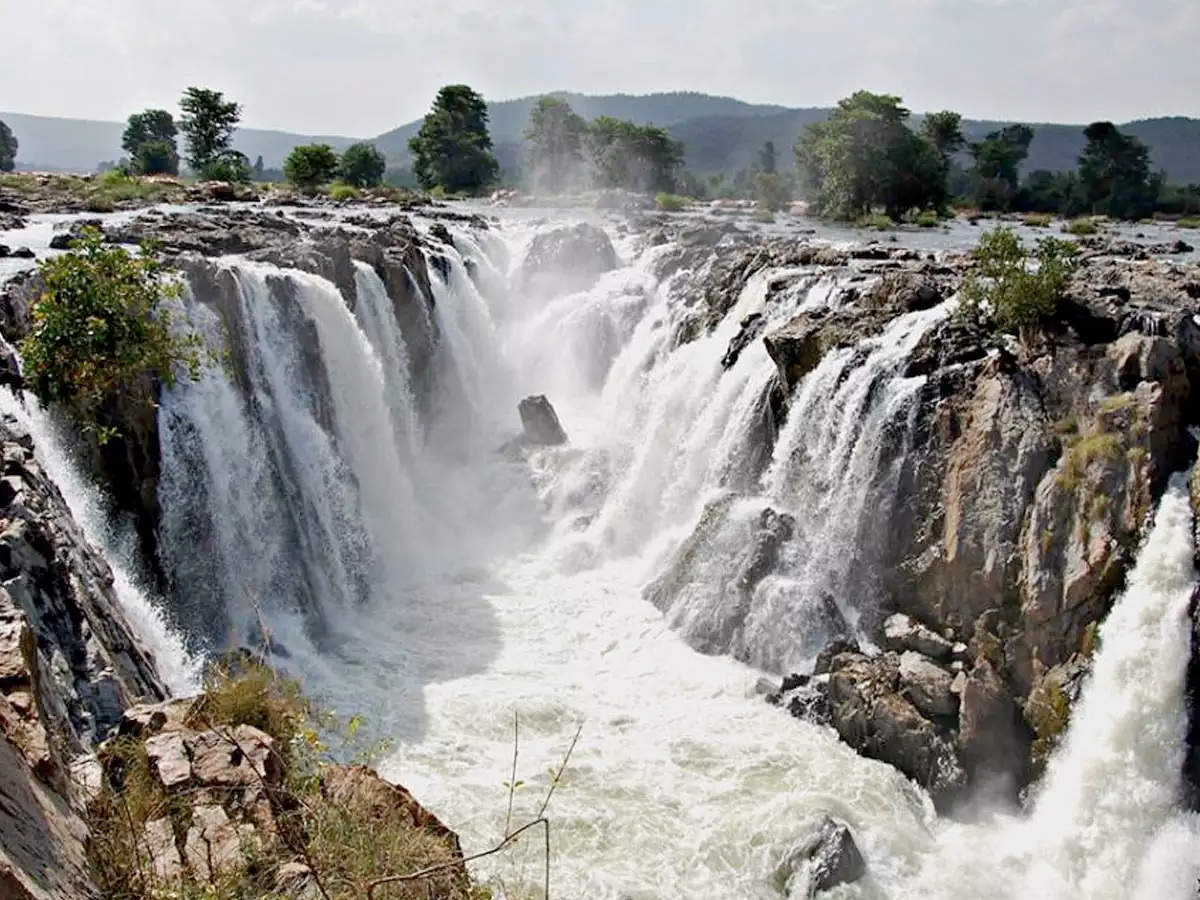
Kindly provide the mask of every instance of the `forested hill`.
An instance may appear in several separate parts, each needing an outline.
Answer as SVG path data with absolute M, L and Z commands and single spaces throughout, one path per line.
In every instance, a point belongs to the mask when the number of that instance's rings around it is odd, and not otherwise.
M 700 173 L 733 172 L 753 163 L 764 141 L 772 140 L 781 154 L 786 154 L 805 126 L 826 116 L 829 110 L 817 108 L 789 108 L 691 92 L 662 93 L 639 96 L 621 94 L 600 96 L 555 92 L 588 120 L 602 115 L 663 126 L 685 144 L 688 167 Z M 21 142 L 18 161 L 29 166 L 87 170 L 119 156 L 123 124 L 0 113 L 0 120 L 7 121 Z M 1120 125 L 1121 130 L 1139 138 L 1151 148 L 1153 167 L 1165 169 L 1171 182 L 1200 183 L 1200 118 L 1170 117 L 1143 120 Z M 1022 171 L 1074 169 L 1083 144 L 1082 125 L 1036 124 L 1036 135 Z M 530 111 L 538 96 L 489 103 L 492 137 L 503 168 L 511 172 L 520 159 L 520 144 Z M 261 154 L 267 167 L 278 167 L 292 147 L 320 140 L 340 150 L 353 141 L 348 137 L 315 137 L 282 132 L 240 129 L 233 145 L 252 159 Z M 421 125 L 416 120 L 372 139 L 389 158 L 401 164 L 408 161 L 407 143 Z M 967 120 L 962 124 L 968 140 L 977 140 L 1007 122 Z

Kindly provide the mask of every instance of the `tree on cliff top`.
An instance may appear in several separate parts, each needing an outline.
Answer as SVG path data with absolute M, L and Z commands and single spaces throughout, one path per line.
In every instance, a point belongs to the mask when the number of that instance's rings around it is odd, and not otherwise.
M 414 158 L 413 170 L 421 186 L 427 189 L 440 188 L 449 192 L 476 192 L 494 182 L 498 174 L 498 164 L 492 152 L 492 142 L 488 132 L 488 113 L 486 104 L 482 97 L 468 85 L 446 85 L 439 92 L 417 135 L 410 140 L 409 146 Z
M 194 87 L 189 87 L 185 92 L 180 104 L 184 114 L 179 124 L 187 143 L 187 161 L 192 170 L 204 177 L 207 168 L 227 156 L 231 149 L 232 135 L 241 117 L 241 106 L 233 102 L 226 102 L 221 92 Z
M 573 175 L 582 171 L 583 158 L 582 149 L 588 126 L 586 121 L 574 111 L 568 103 L 555 97 L 542 97 L 532 109 L 524 137 L 527 144 L 527 171 L 534 189 L 556 193 L 567 187 Z
M 0 171 L 13 171 L 18 145 L 18 141 L 7 124 L 0 120 Z

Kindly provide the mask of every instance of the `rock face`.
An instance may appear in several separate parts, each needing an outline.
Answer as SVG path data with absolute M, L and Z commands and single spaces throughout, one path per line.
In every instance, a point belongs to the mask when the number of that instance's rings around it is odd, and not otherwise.
M 523 427 L 523 442 L 531 446 L 556 446 L 566 443 L 568 439 L 550 402 L 543 394 L 524 398 L 519 405 L 519 412 Z
M 1109 245 L 1081 265 L 1056 313 L 1028 343 L 1000 340 L 953 316 L 929 328 L 905 363 L 904 376 L 923 378 L 906 434 L 889 535 L 878 549 L 882 593 L 867 607 L 883 610 L 878 620 L 859 623 L 871 640 L 888 651 L 878 656 L 834 654 L 825 700 L 795 705 L 800 713 L 826 709 L 840 735 L 863 753 L 891 762 L 950 805 L 969 782 L 974 788 L 1002 784 L 1011 797 L 1034 775 L 1066 725 L 1078 674 L 1087 670 L 1097 623 L 1105 616 L 1133 560 L 1140 535 L 1171 473 L 1191 465 L 1197 448 L 1188 428 L 1200 424 L 1200 279 L 1195 268 L 1155 259 L 1112 258 L 1123 248 Z M 763 337 L 786 393 L 834 349 L 855 346 L 898 315 L 919 310 L 953 293 L 971 264 L 969 259 L 909 260 L 899 251 L 868 248 L 844 254 L 837 264 L 869 275 L 867 285 L 849 278 L 830 308 L 808 311 Z M 711 270 L 707 284 L 724 292 L 748 281 L 757 262 L 743 254 L 740 271 L 731 260 Z M 803 257 L 796 249 L 767 255 L 767 265 Z M 878 251 L 888 258 L 865 262 L 866 251 Z
M 584 222 L 572 227 L 558 228 L 535 236 L 516 279 L 516 286 L 522 292 L 548 296 L 552 294 L 582 290 L 592 286 L 600 275 L 617 267 L 616 253 L 606 233 L 601 229 Z
M 164 694 L 152 657 L 135 638 L 113 591 L 111 570 L 82 535 L 58 491 L 35 460 L 32 441 L 12 420 L 0 420 L 0 453 L 4 471 L 0 483 L 0 894 L 6 897 L 66 900 L 95 896 L 85 857 L 87 830 L 82 815 L 94 744 L 121 721 L 123 710 L 139 698 L 156 699 Z

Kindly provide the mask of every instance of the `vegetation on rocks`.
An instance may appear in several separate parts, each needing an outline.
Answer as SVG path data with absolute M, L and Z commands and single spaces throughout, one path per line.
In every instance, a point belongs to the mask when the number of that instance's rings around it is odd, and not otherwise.
M 983 235 L 973 253 L 977 265 L 976 270 L 966 281 L 961 292 L 961 311 L 964 316 L 996 331 L 1018 334 L 1024 340 L 1040 322 L 1056 311 L 1063 292 L 1078 264 L 1078 252 L 1073 243 L 1053 238 L 1040 238 L 1031 254 L 1013 229 L 1000 227 Z
M 365 897 L 458 900 L 488 896 L 469 882 L 456 837 L 403 790 L 383 781 L 362 765 L 341 764 L 336 757 L 352 756 L 367 762 L 381 748 L 369 746 L 360 737 L 360 719 L 341 720 L 310 705 L 295 682 L 246 657 L 236 657 L 212 667 L 200 697 L 129 710 L 119 734 L 101 747 L 104 780 L 89 809 L 89 859 L 98 885 L 110 900 L 148 900 L 152 898 L 268 898 L 298 896 L 342 900 Z M 414 880 L 374 885 L 379 878 L 431 870 Z
M 153 246 L 146 244 L 137 257 L 120 247 L 105 246 L 100 232 L 87 228 L 73 250 L 41 262 L 39 272 L 45 287 L 32 308 L 32 327 L 20 346 L 26 383 L 42 402 L 64 406 L 85 430 L 94 431 L 102 443 L 117 433 L 104 414 L 105 404 L 114 399 L 153 403 L 152 378 L 171 384 L 182 372 L 196 379 L 206 359 L 202 338 L 192 333 L 182 333 L 175 328 L 168 303 L 179 296 L 180 284 L 168 276 Z
M 1087 217 L 1081 217 L 1064 224 L 1062 230 L 1065 233 L 1076 236 L 1090 236 L 1098 233 L 1099 228 L 1094 219 Z

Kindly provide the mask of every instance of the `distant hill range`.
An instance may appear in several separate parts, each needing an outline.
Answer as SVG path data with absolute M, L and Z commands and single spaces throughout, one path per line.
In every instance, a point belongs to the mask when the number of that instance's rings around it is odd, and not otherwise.
M 827 117 L 828 108 L 789 108 L 691 92 L 664 93 L 636 96 L 623 94 L 599 96 L 554 91 L 587 120 L 603 115 L 663 126 L 685 144 L 688 167 L 700 173 L 731 172 L 752 164 L 765 141 L 774 141 L 782 163 L 789 158 L 794 141 L 807 125 Z M 91 170 L 100 162 L 119 158 L 122 123 L 52 118 L 0 112 L 20 141 L 19 163 L 27 168 Z M 1200 183 L 1200 118 L 1163 117 L 1120 124 L 1121 129 L 1138 137 L 1150 147 L 1155 168 L 1164 169 L 1172 182 Z M 1066 170 L 1075 168 L 1084 143 L 1082 125 L 1044 124 L 1034 124 L 1036 135 L 1023 171 L 1039 169 Z M 523 131 L 537 96 L 489 103 L 492 136 L 502 168 L 511 172 L 519 166 Z M 314 136 L 242 128 L 235 134 L 234 145 L 252 160 L 262 154 L 266 167 L 279 167 L 292 146 L 320 141 L 342 150 L 356 139 L 339 136 Z M 370 139 L 396 164 L 408 163 L 407 141 L 420 129 L 419 119 Z M 966 120 L 963 128 L 969 140 L 977 140 L 1009 122 Z

